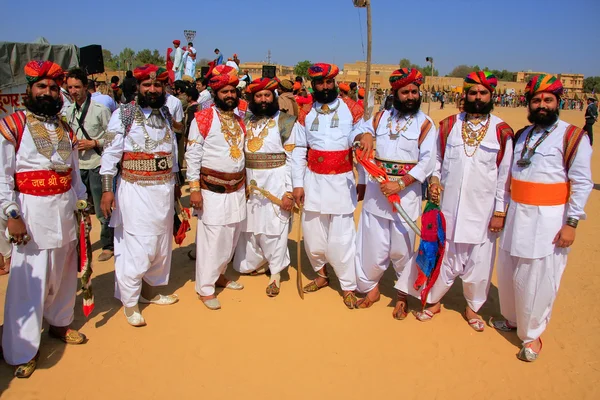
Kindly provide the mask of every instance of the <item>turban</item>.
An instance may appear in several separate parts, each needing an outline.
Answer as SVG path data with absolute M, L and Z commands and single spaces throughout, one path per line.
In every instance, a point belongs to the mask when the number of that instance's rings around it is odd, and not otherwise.
M 300 82 L 295 82 L 293 85 L 293 90 L 301 90 L 302 88 L 302 86 Z
M 173 40 L 173 44 L 176 45 L 180 45 L 181 41 L 180 43 L 180 40 Z
M 211 74 L 209 81 L 209 87 L 215 92 L 219 90 L 228 85 L 236 87 L 238 85 L 239 81 L 236 69 L 230 66 L 224 65 L 220 65 L 212 69 Z
M 338 86 L 341 91 L 348 93 L 350 90 L 350 86 L 348 84 L 344 83 L 340 83 Z
M 463 87 L 466 92 L 472 87 L 476 85 L 480 84 L 487 88 L 490 92 L 494 91 L 497 85 L 498 81 L 496 77 L 491 72 L 487 71 L 481 71 L 477 72 L 472 72 L 468 74 L 464 81 Z
M 284 79 L 280 81 L 280 86 L 285 89 L 288 90 L 292 90 L 293 88 L 294 83 L 290 80 L 288 79 Z
M 394 71 L 390 76 L 389 81 L 393 91 L 397 91 L 397 90 L 410 84 L 414 84 L 419 87 L 423 82 L 424 78 L 421 72 L 414 68 L 402 68 Z
M 26 77 L 27 81 L 30 85 L 34 83 L 43 79 L 50 79 L 55 80 L 57 84 L 61 84 L 64 78 L 64 72 L 62 68 L 57 64 L 50 61 L 34 60 L 29 62 L 25 65 L 24 70 Z
M 339 72 L 339 68 L 333 64 L 318 63 L 309 67 L 308 72 L 309 76 L 311 80 L 320 79 L 332 79 L 336 77 Z
M 536 75 L 531 78 L 527 84 L 525 89 L 526 95 L 530 100 L 535 94 L 542 92 L 548 92 L 553 94 L 559 98 L 563 93 L 563 86 L 561 81 L 554 76 L 545 74 Z
M 248 85 L 248 91 L 253 94 L 263 90 L 269 90 L 273 92 L 278 87 L 279 83 L 277 79 L 264 77 L 262 78 L 256 79 Z
M 146 65 L 138 67 L 134 69 L 133 74 L 137 81 L 141 82 L 148 79 L 154 79 L 162 82 L 166 82 L 169 76 L 168 72 L 165 68 L 161 67 L 151 64 L 146 64 Z
M 358 91 L 358 96 L 362 98 L 364 98 L 365 94 L 365 90 L 364 88 L 360 88 Z

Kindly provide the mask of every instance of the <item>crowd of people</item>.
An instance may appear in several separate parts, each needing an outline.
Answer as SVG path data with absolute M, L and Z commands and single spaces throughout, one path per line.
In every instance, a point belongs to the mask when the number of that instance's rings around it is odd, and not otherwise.
M 420 322 L 432 321 L 441 311 L 440 301 L 460 276 L 467 305 L 463 314 L 470 327 L 481 333 L 486 325 L 477 313 L 487 298 L 496 253 L 501 319 L 489 323 L 500 331 L 515 331 L 522 342 L 519 359 L 531 362 L 537 359 L 578 223 L 585 217 L 584 207 L 593 186 L 591 178 L 591 136 L 559 118 L 563 87 L 556 77 L 538 74 L 528 83 L 525 96 L 530 124 L 516 132 L 493 112 L 497 80 L 490 72 L 473 72 L 464 79 L 464 111 L 436 123 L 421 110 L 423 75 L 417 69 L 403 68 L 393 72 L 389 79 L 392 97 L 389 105 L 365 122 L 361 102 L 366 93 L 355 85 L 335 82 L 340 69 L 333 64 L 317 63 L 309 68 L 310 83 L 264 77 L 248 81 L 240 79 L 237 67 L 223 63 L 218 49 L 214 67 L 191 85 L 182 79 L 179 43 L 175 43 L 175 62 L 167 68 L 147 64 L 129 72 L 123 83 L 111 80 L 111 89 L 123 102 L 118 107 L 95 94 L 95 87 L 80 68 L 64 71 L 55 63 L 43 60 L 30 61 L 24 69 L 28 80 L 26 108 L 0 120 L 0 156 L 5 169 L 0 176 L 0 206 L 12 246 L 11 272 L 6 296 L 2 345 L 5 360 L 15 367 L 15 377 L 28 378 L 37 366 L 43 318 L 50 324 L 49 335 L 69 344 L 84 344 L 86 335 L 72 328 L 77 287 L 77 242 L 76 203 L 91 199 L 101 226 L 102 260 L 115 259 L 115 297 L 122 303 L 126 321 L 137 328 L 147 324 L 138 304 L 172 305 L 179 300 L 176 294 L 158 293 L 170 280 L 173 237 L 179 231 L 176 211 L 185 181 L 189 186 L 189 202 L 197 218 L 194 259 L 196 268 L 195 291 L 210 311 L 222 308 L 214 287 L 243 290 L 243 283 L 226 278 L 228 263 L 241 274 L 269 274 L 266 295 L 273 298 L 282 291 L 281 272 L 290 266 L 288 243 L 292 214 L 301 215 L 305 250 L 316 278 L 302 288 L 306 294 L 326 289 L 332 268 L 342 290 L 342 303 L 349 309 L 367 309 L 380 300 L 379 282 L 391 262 L 397 275 L 394 319 L 407 318 L 409 295 L 429 304 L 413 314 Z M 426 197 L 443 212 L 442 239 L 435 277 L 424 278 L 417 261 L 415 225 Z M 367 164 L 386 171 L 386 179 L 376 180 Z M 364 202 L 357 231 L 353 220 L 357 202 Z M 391 206 L 392 197 L 404 211 L 402 218 Z M 597 111 L 589 113 L 590 128 L 597 118 Z M 185 52 L 195 54 L 190 42 Z

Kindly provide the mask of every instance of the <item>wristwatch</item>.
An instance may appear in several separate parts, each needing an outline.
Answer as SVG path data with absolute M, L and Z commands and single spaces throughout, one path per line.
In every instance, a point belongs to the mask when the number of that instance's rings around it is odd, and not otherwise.
M 18 210 L 15 209 L 11 209 L 11 210 L 7 212 L 7 216 L 12 219 L 20 219 L 21 217 L 21 216 Z

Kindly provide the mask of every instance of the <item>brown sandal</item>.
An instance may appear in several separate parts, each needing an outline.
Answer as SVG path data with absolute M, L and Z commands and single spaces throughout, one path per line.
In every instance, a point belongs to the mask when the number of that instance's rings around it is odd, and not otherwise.
M 408 313 L 408 307 L 407 296 L 404 294 L 400 294 L 400 292 L 399 291 L 397 301 L 393 311 L 393 318 L 399 320 L 403 320 L 407 317 Z
M 362 309 L 366 309 L 371 307 L 372 305 L 380 300 L 380 294 L 378 294 L 377 298 L 374 300 L 372 300 L 367 296 L 357 301 L 357 306 L 356 308 Z
M 318 276 L 326 280 L 325 284 L 321 286 L 320 286 L 316 283 L 317 279 L 315 279 L 310 282 L 306 285 L 305 285 L 303 289 L 304 293 L 310 293 L 315 292 L 319 290 L 328 286 L 329 286 L 329 280 L 328 276 L 320 273 L 317 273 Z
M 24 364 L 18 365 L 15 369 L 14 376 L 18 378 L 27 378 L 31 376 L 37 367 L 37 362 L 40 356 L 39 350 L 33 359 L 28 362 Z
M 60 340 L 67 344 L 72 344 L 76 345 L 85 343 L 87 337 L 82 333 L 81 333 L 76 330 L 68 328 L 64 334 L 57 331 L 57 329 L 51 326 L 48 332 L 49 336 Z
M 267 286 L 266 291 L 266 293 L 268 297 L 276 297 L 280 292 L 280 288 L 278 287 L 277 286 L 275 281 L 273 281 Z
M 347 308 L 352 309 L 353 309 L 357 308 L 357 302 L 358 300 L 354 292 L 350 291 L 351 292 L 346 292 L 343 296 L 343 301 Z

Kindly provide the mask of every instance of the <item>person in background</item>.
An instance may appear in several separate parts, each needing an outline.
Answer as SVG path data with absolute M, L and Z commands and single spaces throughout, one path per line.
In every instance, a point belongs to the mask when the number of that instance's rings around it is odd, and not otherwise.
M 137 82 L 133 75 L 133 72 L 130 70 L 128 70 L 121 86 L 125 100 L 125 103 L 129 103 L 133 101 L 137 90 Z
M 587 133 L 590 141 L 590 145 L 593 145 L 593 124 L 597 121 L 598 117 L 598 109 L 596 103 L 596 99 L 590 96 L 587 100 L 587 106 L 585 114 L 585 124 L 584 129 Z
M 108 95 L 103 94 L 97 91 L 98 83 L 92 80 L 89 80 L 87 86 L 87 90 L 91 96 L 91 97 L 95 102 L 103 105 L 108 108 L 111 113 L 115 111 L 117 107 L 117 105 L 114 99 Z

